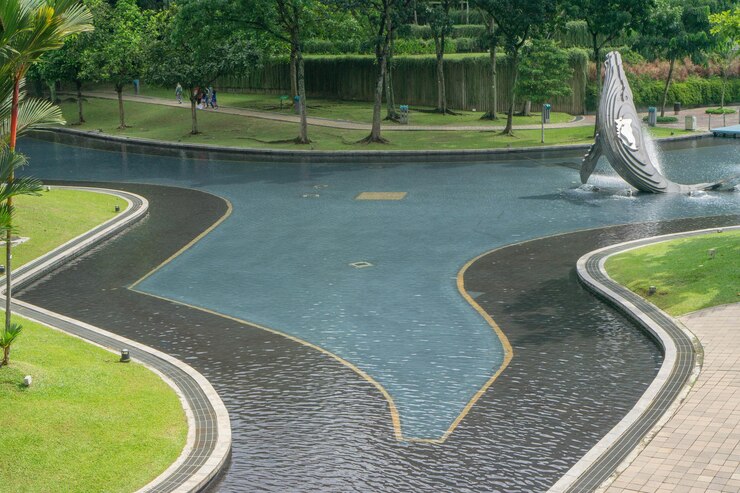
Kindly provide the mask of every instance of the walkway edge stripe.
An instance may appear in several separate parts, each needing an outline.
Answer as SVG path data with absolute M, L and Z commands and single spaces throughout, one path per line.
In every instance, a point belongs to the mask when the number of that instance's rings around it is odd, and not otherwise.
M 639 453 L 674 414 L 695 382 L 701 369 L 701 357 L 696 357 L 701 351 L 701 345 L 696 337 L 678 321 L 642 298 L 622 286 L 608 276 L 604 267 L 608 257 L 641 247 L 674 239 L 685 238 L 728 230 L 740 229 L 740 225 L 729 227 L 698 230 L 638 239 L 605 247 L 588 253 L 577 261 L 577 275 L 587 288 L 616 307 L 654 337 L 663 350 L 664 359 L 657 376 L 628 414 L 613 428 L 557 482 L 549 489 L 548 493 L 603 490 L 634 460 Z M 633 433 L 638 429 L 642 431 L 638 443 L 630 445 L 625 442 L 629 432 Z M 666 407 L 656 406 L 658 395 L 670 393 L 671 398 Z M 578 483 L 590 477 L 595 481 L 589 488 L 579 487 Z M 690 360 L 689 372 L 678 372 L 679 362 L 685 365 Z M 604 460 L 609 455 L 616 456 L 619 462 Z M 606 467 L 599 462 L 607 462 Z M 633 434 L 632 441 L 637 437 Z
M 216 418 L 214 423 L 205 423 L 206 427 L 213 426 L 216 430 L 218 437 L 216 445 L 202 466 L 190 474 L 189 478 L 176 487 L 166 490 L 180 493 L 201 491 L 226 464 L 231 450 L 231 430 L 228 412 L 220 397 L 207 379 L 187 364 L 167 354 L 145 345 L 80 321 L 44 309 L 16 299 L 12 304 L 26 312 L 22 316 L 84 340 L 89 343 L 115 352 L 112 348 L 78 335 L 67 332 L 64 328 L 34 318 L 33 313 L 43 315 L 51 319 L 68 323 L 119 343 L 122 347 L 135 348 L 180 370 L 190 377 L 205 395 L 213 408 Z M 113 195 L 125 199 L 129 206 L 121 214 L 56 248 L 50 252 L 18 269 L 18 275 L 13 281 L 13 287 L 26 284 L 52 271 L 66 261 L 87 251 L 96 244 L 114 235 L 143 217 L 148 212 L 148 200 L 133 193 L 92 187 L 76 187 L 58 186 L 53 188 L 82 190 Z M 193 409 L 188 400 L 186 392 L 156 367 L 134 358 L 138 362 L 159 376 L 176 391 L 179 397 L 188 421 L 188 436 L 186 445 L 177 460 L 155 479 L 140 489 L 137 493 L 148 492 L 161 487 L 192 453 L 196 453 L 194 446 L 196 433 L 208 432 L 198 428 Z M 4 294 L 4 285 L 0 290 Z

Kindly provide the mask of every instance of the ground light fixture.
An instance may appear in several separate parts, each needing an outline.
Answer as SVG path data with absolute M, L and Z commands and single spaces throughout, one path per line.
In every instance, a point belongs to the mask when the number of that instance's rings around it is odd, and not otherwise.
M 127 363 L 131 361 L 129 350 L 124 348 L 125 349 L 121 349 L 121 356 L 119 361 L 123 363 Z
M 115 205 L 114 207 L 114 211 L 116 212 L 120 212 L 120 207 L 119 205 Z
M 649 286 L 647 295 L 648 294 L 650 296 L 654 295 L 657 291 L 657 290 L 656 286 Z

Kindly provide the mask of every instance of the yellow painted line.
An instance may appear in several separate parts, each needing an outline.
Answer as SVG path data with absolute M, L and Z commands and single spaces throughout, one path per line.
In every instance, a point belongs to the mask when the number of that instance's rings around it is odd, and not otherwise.
M 508 365 L 513 356 L 513 350 L 505 334 L 490 316 L 465 290 L 464 276 L 469 267 L 481 258 L 499 249 L 485 252 L 466 263 L 457 275 L 457 287 L 463 297 L 484 319 L 491 326 L 503 345 L 505 353 L 503 361 L 496 373 L 476 392 L 450 426 L 440 438 L 433 439 L 404 437 L 402 431 L 399 412 L 391 395 L 381 384 L 364 371 L 349 361 L 319 346 L 284 332 L 249 321 L 221 313 L 202 307 L 141 291 L 136 289 L 139 284 L 154 274 L 190 248 L 226 220 L 233 211 L 232 205 L 228 200 L 221 198 L 227 202 L 227 212 L 207 229 L 158 266 L 127 288 L 137 293 L 184 306 L 243 324 L 251 326 L 285 338 L 315 350 L 332 358 L 353 371 L 377 389 L 388 403 L 394 434 L 395 440 L 419 443 L 443 444 L 480 398 L 494 382 Z
M 172 255 L 158 266 L 133 283 L 129 288 L 130 289 L 137 292 L 142 292 L 135 289 L 139 284 L 157 272 L 194 245 L 223 223 L 233 212 L 233 207 L 230 201 L 222 197 L 217 197 L 226 202 L 227 206 L 227 210 L 222 217 L 215 222 L 208 228 Z

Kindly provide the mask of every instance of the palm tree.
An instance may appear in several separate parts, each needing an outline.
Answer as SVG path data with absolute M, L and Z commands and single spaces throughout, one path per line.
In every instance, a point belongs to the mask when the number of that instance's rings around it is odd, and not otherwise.
M 37 100 L 26 100 L 23 90 L 25 74 L 33 62 L 37 61 L 45 52 L 60 48 L 68 36 L 92 30 L 91 15 L 88 9 L 77 0 L 3 0 L 0 4 L 0 185 L 0 230 L 5 231 L 6 245 L 6 308 L 5 327 L 0 339 L 13 341 L 19 332 L 11 322 L 11 249 L 11 236 L 13 228 L 13 196 L 38 193 L 42 187 L 39 181 L 32 179 L 15 179 L 15 171 L 26 164 L 26 157 L 16 151 L 17 137 L 25 131 L 42 124 L 64 122 L 59 109 L 50 103 Z M 9 344 L 4 350 L 3 363 L 7 363 Z

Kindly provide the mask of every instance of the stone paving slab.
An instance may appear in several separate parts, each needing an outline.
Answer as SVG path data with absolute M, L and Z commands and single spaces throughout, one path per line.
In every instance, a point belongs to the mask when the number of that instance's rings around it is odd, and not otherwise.
M 606 489 L 606 493 L 658 492 L 740 492 L 740 302 L 696 312 L 683 317 L 679 320 L 699 338 L 704 349 L 703 368 L 698 380 L 677 412 L 624 472 Z

